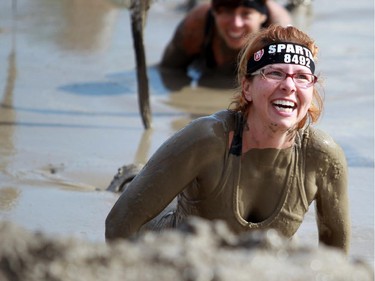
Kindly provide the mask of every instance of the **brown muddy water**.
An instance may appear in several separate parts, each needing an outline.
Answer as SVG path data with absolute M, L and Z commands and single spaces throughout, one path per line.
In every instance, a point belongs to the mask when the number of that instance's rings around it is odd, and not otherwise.
M 221 78 L 210 85 L 191 86 L 185 85 L 186 79 L 176 74 L 168 74 L 166 82 L 154 66 L 159 60 L 163 49 L 184 13 L 180 8 L 181 1 L 167 0 L 155 1 L 150 10 L 145 32 L 145 42 L 151 95 L 152 129 L 145 132 L 139 115 L 135 73 L 135 63 L 128 10 L 107 0 L 12 0 L 0 1 L 0 88 L 1 92 L 0 123 L 0 219 L 14 222 L 30 230 L 40 230 L 55 236 L 75 236 L 81 239 L 104 242 L 104 219 L 118 196 L 104 191 L 119 167 L 126 163 L 145 162 L 163 141 L 193 118 L 226 108 L 234 90 L 221 88 Z M 295 23 L 315 38 L 320 48 L 320 59 L 317 66 L 325 85 L 325 114 L 317 126 L 331 134 L 346 152 L 350 175 L 349 181 L 352 227 L 351 257 L 365 260 L 372 264 L 374 260 L 374 35 L 373 2 L 369 0 L 334 0 L 330 1 L 314 0 L 312 9 L 304 8 L 294 15 Z M 316 244 L 317 238 L 313 206 L 296 238 L 307 243 Z

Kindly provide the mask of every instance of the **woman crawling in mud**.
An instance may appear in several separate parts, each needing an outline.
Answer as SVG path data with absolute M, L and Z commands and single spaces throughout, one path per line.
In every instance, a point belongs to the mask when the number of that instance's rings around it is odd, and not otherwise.
M 274 0 L 211 0 L 197 5 L 184 17 L 176 29 L 170 41 L 164 51 L 160 63 L 159 71 L 165 87 L 174 91 L 178 90 L 190 83 L 211 88 L 233 88 L 235 81 L 237 57 L 245 43 L 248 35 L 272 24 L 278 24 L 284 26 L 291 24 L 292 19 L 288 11 Z M 176 81 L 176 73 L 179 73 L 180 79 Z
M 178 26 L 171 40 L 166 47 L 161 60 L 161 66 L 169 68 L 180 69 L 185 69 L 192 65 L 200 71 L 212 69 L 233 75 L 236 69 L 236 62 L 238 54 L 241 49 L 245 44 L 247 35 L 257 31 L 272 24 L 277 24 L 285 26 L 292 22 L 291 17 L 286 9 L 273 0 L 211 0 L 211 1 L 199 4 L 192 10 L 185 17 Z
M 118 238 L 127 238 L 142 230 L 159 230 L 170 227 L 178 227 L 188 216 L 196 216 L 210 220 L 223 220 L 236 233 L 244 231 L 274 229 L 286 237 L 292 237 L 300 226 L 310 205 L 315 202 L 319 239 L 321 243 L 339 248 L 348 253 L 350 241 L 350 226 L 347 183 L 347 166 L 344 153 L 329 135 L 313 127 L 321 114 L 323 103 L 316 87 L 317 78 L 314 74 L 318 48 L 310 37 L 294 27 L 271 26 L 252 36 L 244 48 L 239 59 L 238 76 L 239 89 L 228 109 L 195 120 L 174 135 L 159 148 L 140 172 L 125 189 L 107 217 L 105 234 L 108 241 Z

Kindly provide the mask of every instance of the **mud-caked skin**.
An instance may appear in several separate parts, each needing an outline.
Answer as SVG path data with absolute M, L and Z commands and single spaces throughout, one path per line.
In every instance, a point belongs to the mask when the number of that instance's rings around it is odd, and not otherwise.
M 349 246 L 350 226 L 348 205 L 346 160 L 342 150 L 330 136 L 319 130 L 309 127 L 297 131 L 294 144 L 290 148 L 280 149 L 273 148 L 242 150 L 239 156 L 232 153 L 233 136 L 239 128 L 243 131 L 243 126 L 237 126 L 236 121 L 238 114 L 230 110 L 226 110 L 207 117 L 203 117 L 194 121 L 171 138 L 155 153 L 146 166 L 122 194 L 108 216 L 106 223 L 106 236 L 108 240 L 121 237 L 125 238 L 133 235 L 141 229 L 159 229 L 178 226 L 188 216 L 194 215 L 212 220 L 217 219 L 223 220 L 236 232 L 258 229 L 274 228 L 287 237 L 292 237 L 302 222 L 310 204 L 315 200 L 320 242 L 347 250 Z M 177 197 L 177 207 L 168 206 Z M 167 207 L 169 211 L 162 212 Z

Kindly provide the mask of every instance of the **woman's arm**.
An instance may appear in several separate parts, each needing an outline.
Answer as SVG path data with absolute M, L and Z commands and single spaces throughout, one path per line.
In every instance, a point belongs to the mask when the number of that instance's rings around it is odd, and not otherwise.
M 267 22 L 270 24 L 277 24 L 285 27 L 286 26 L 292 24 L 292 19 L 289 12 L 282 6 L 278 3 L 273 0 L 266 0 L 266 5 L 269 11 L 269 19 Z
M 106 229 L 105 233 L 107 241 L 117 238 L 128 238 L 137 232 L 141 226 L 156 216 L 192 181 L 201 176 L 201 172 L 213 162 L 217 163 L 217 158 L 223 156 L 225 149 L 224 138 L 216 135 L 218 131 L 223 131 L 219 128 L 214 131 L 214 127 L 219 127 L 212 118 L 208 117 L 196 120 L 167 140 L 156 152 L 141 171 L 121 195 L 110 212 L 106 220 Z
M 180 23 L 175 32 L 172 39 L 168 44 L 164 50 L 160 64 L 161 67 L 174 68 L 180 68 L 185 69 L 190 64 L 194 57 L 188 53 L 188 51 L 182 43 L 184 41 L 183 37 L 185 36 L 185 31 L 184 22 Z
M 349 251 L 351 227 L 350 223 L 347 174 L 347 165 L 344 153 L 340 147 L 328 136 L 322 134 L 320 145 L 320 149 L 315 156 L 319 160 L 315 163 L 317 171 L 317 181 L 318 189 L 316 199 L 316 204 L 317 220 L 319 235 L 319 241 L 327 245 L 340 248 L 348 254 Z

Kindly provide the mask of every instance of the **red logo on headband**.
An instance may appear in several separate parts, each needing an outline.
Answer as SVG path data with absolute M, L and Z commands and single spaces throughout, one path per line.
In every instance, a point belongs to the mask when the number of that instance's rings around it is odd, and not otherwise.
M 259 61 L 262 57 L 264 53 L 264 49 L 262 49 L 260 50 L 255 53 L 254 54 L 254 61 Z

